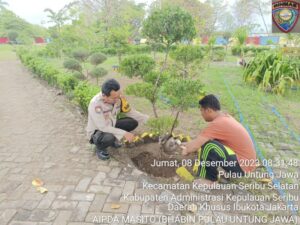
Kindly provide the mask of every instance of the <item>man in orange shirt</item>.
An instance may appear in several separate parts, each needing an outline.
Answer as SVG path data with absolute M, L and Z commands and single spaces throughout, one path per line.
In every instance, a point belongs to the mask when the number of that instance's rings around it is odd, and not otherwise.
M 225 171 L 238 174 L 239 176 L 243 176 L 247 172 L 252 172 L 256 167 L 256 152 L 252 141 L 247 131 L 241 124 L 228 114 L 221 111 L 221 107 L 217 98 L 213 95 L 207 95 L 199 101 L 201 114 L 205 121 L 210 123 L 205 129 L 201 131 L 198 137 L 182 146 L 182 155 L 186 155 L 198 151 L 198 159 L 196 163 L 197 167 L 197 175 L 200 179 L 196 182 L 210 184 L 218 180 L 218 165 L 222 167 Z

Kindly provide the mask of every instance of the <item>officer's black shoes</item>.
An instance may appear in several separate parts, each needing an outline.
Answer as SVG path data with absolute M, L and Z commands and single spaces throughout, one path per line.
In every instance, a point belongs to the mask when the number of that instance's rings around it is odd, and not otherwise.
M 102 160 L 107 160 L 111 157 L 110 156 L 106 150 L 97 150 L 96 153 L 97 157 Z

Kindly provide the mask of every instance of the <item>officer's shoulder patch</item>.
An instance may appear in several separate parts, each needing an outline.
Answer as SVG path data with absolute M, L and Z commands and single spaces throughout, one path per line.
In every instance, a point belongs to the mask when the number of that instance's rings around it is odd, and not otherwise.
M 98 105 L 96 106 L 95 107 L 95 112 L 97 113 L 101 113 L 102 111 L 102 107 Z

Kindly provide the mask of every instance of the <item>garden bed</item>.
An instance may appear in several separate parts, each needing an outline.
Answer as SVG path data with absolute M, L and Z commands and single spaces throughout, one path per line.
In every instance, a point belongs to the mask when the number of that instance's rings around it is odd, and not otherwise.
M 182 165 L 182 162 L 186 162 L 186 160 L 190 160 L 196 158 L 195 153 L 188 156 L 181 156 L 181 150 L 178 148 L 171 152 L 161 151 L 159 142 L 155 142 L 153 143 L 142 143 L 138 145 L 123 148 L 119 149 L 111 149 L 110 152 L 111 155 L 118 160 L 126 164 L 129 164 L 146 173 L 151 176 L 156 177 L 167 178 L 171 178 L 176 176 L 176 169 Z

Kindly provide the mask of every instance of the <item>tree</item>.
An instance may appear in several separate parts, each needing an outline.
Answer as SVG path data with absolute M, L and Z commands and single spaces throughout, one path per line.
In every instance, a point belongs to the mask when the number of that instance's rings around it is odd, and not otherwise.
M 13 43 L 16 43 L 17 41 L 17 37 L 19 36 L 18 32 L 14 31 L 10 31 L 8 32 L 8 36 L 9 40 Z
M 82 68 L 79 62 L 75 59 L 69 58 L 71 59 L 66 59 L 63 64 L 64 68 L 65 68 L 73 72 L 76 71 L 80 72 L 80 73 L 82 72 Z
M 167 59 L 170 49 L 172 45 L 178 42 L 185 41 L 191 41 L 196 35 L 196 31 L 193 19 L 191 15 L 178 7 L 169 7 L 161 10 L 154 11 L 148 18 L 144 21 L 143 32 L 146 36 L 146 37 L 155 42 L 160 43 L 165 45 L 166 49 L 165 55 L 164 66 L 166 65 Z
M 109 42 L 109 36 L 110 30 L 115 28 L 127 26 L 128 28 L 130 38 L 133 38 L 139 35 L 139 33 L 145 14 L 145 4 L 137 4 L 133 1 L 129 0 L 83 0 L 83 6 L 86 14 L 89 18 L 93 18 L 97 26 L 97 33 L 102 34 L 103 45 L 108 48 Z
M 141 78 L 144 82 L 142 83 L 138 83 L 130 85 L 126 88 L 126 94 L 133 95 L 139 97 L 143 97 L 150 101 L 152 105 L 153 112 L 156 118 L 158 117 L 156 106 L 156 103 L 158 99 L 158 92 L 156 91 L 155 84 L 159 73 L 153 70 L 155 67 L 155 61 L 150 57 L 146 55 L 135 55 L 127 57 L 123 60 L 120 67 L 120 71 L 125 75 L 131 78 L 133 77 L 137 77 Z M 165 77 L 163 74 L 157 86 L 160 87 Z
M 162 89 L 163 93 L 170 101 L 170 106 L 175 109 L 176 109 L 177 112 L 174 120 L 172 128 L 169 134 L 172 134 L 179 116 L 180 112 L 182 112 L 186 110 L 196 103 L 199 98 L 199 96 L 203 95 L 203 86 L 200 80 L 196 80 L 180 78 L 175 78 L 177 79 L 171 79 L 164 83 Z
M 32 25 L 16 15 L 16 14 L 9 10 L 5 9 L 4 10 L 0 10 L 0 35 L 7 36 L 12 31 L 19 33 L 17 38 L 18 42 L 26 44 L 30 44 L 33 42 L 33 38 L 37 36 L 47 36 L 48 34 L 47 29 L 37 25 Z
M 55 49 L 56 50 L 56 54 L 61 57 L 62 56 L 63 48 L 65 41 L 61 38 L 62 28 L 66 22 L 71 20 L 72 18 L 70 14 L 72 7 L 75 7 L 78 3 L 79 2 L 75 1 L 68 4 L 67 4 L 62 8 L 56 12 L 49 8 L 47 8 L 43 11 L 48 14 L 47 15 L 48 19 L 50 19 L 46 22 L 54 25 L 53 26 L 49 28 L 54 43 L 52 45 Z
M 44 9 L 44 12 L 48 14 L 47 16 L 49 19 L 48 23 L 50 23 L 54 24 L 54 28 L 56 28 L 59 34 L 60 32 L 62 27 L 65 23 L 67 21 L 71 19 L 70 15 L 69 14 L 69 10 L 75 5 L 79 3 L 76 1 L 75 1 L 68 4 L 67 4 L 62 8 L 56 12 L 53 10 L 49 8 Z
M 198 65 L 202 59 L 203 59 L 204 55 L 200 47 L 193 46 L 189 45 L 183 45 L 179 46 L 170 52 L 170 57 L 174 59 L 176 62 L 176 67 L 177 71 L 179 69 L 182 78 L 188 78 L 191 74 L 191 70 L 190 65 L 194 64 L 196 61 Z
M 91 55 L 90 59 L 90 63 L 95 66 L 96 66 L 102 63 L 106 60 L 107 60 L 107 57 L 104 55 L 100 53 L 95 53 Z
M 214 20 L 213 7 L 209 4 L 205 2 L 204 3 L 198 0 L 155 0 L 150 6 L 150 13 L 151 13 L 156 10 L 166 8 L 173 6 L 176 6 L 181 8 L 188 12 L 192 15 L 195 25 L 197 33 L 197 36 L 209 35 L 211 31 L 215 30 L 214 24 Z
M 88 69 L 85 65 L 86 62 L 90 54 L 89 51 L 83 48 L 78 48 L 80 49 L 77 49 L 72 52 L 72 56 L 77 60 L 83 64 L 83 68 L 85 68 L 86 72 L 86 77 L 88 77 Z
M 91 71 L 91 75 L 95 77 L 96 77 L 97 81 L 97 85 L 98 83 L 99 78 L 104 76 L 107 75 L 108 71 L 101 67 L 100 68 L 100 64 L 101 64 L 107 59 L 106 56 L 100 53 L 94 53 L 90 58 L 90 63 L 96 67 Z
M 122 60 L 122 56 L 126 50 L 126 49 L 128 46 L 128 40 L 129 36 L 128 27 L 117 27 L 119 28 L 114 28 L 110 30 L 108 39 L 110 43 L 111 46 L 116 49 L 118 57 L 118 60 L 119 64 L 120 64 Z
M 146 55 L 132 55 L 134 56 L 129 56 L 125 58 L 122 62 L 120 66 L 120 71 L 125 75 L 131 78 L 134 77 L 140 77 L 142 78 L 151 71 L 155 68 L 155 61 L 150 57 Z
M 246 0 L 237 0 L 234 8 L 235 16 L 237 24 L 238 27 L 247 26 L 250 28 L 254 28 L 259 25 L 255 21 L 255 16 L 259 16 L 261 19 L 264 25 L 265 31 L 266 33 L 270 33 L 269 32 L 268 26 L 266 22 L 265 17 L 270 17 L 270 10 L 268 10 L 268 8 L 271 4 L 271 0 L 254 0 L 250 1 Z
M 103 68 L 99 66 L 95 67 L 91 72 L 91 75 L 95 77 L 96 77 L 97 81 L 97 85 L 100 83 L 98 82 L 100 77 L 105 77 L 103 76 L 107 75 L 108 71 Z

